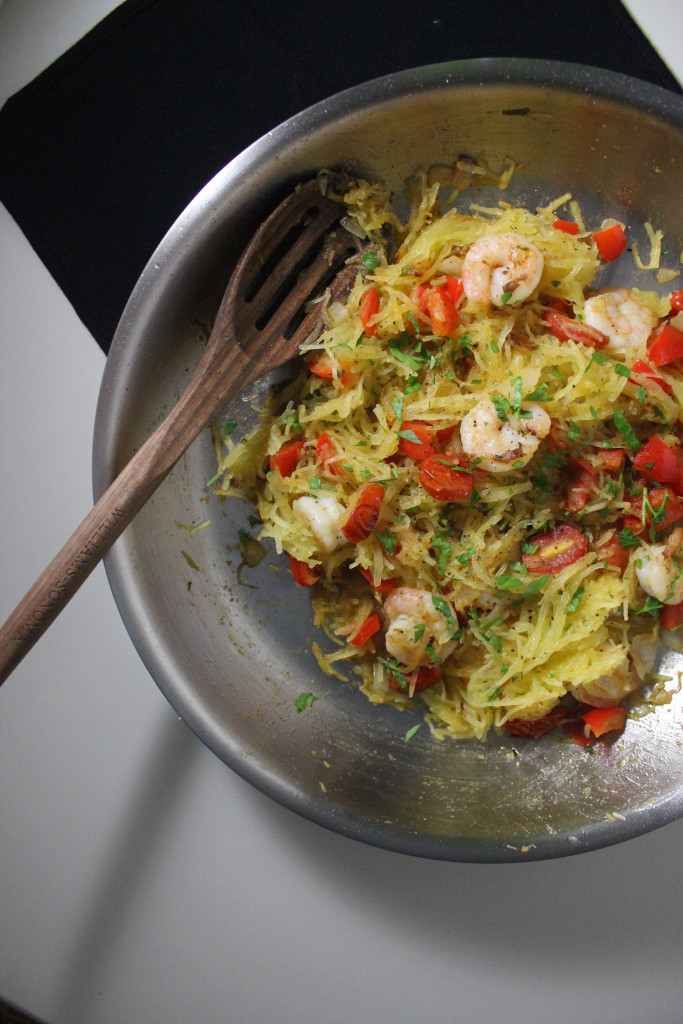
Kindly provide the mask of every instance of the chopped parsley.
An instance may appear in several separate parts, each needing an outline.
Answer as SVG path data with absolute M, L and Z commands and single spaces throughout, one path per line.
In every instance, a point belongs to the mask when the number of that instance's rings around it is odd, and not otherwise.
M 630 528 L 626 527 L 616 536 L 621 547 L 626 550 L 630 548 L 638 547 L 640 543 L 639 539 L 634 534 Z
M 432 542 L 432 547 L 439 552 L 437 571 L 439 576 L 444 576 L 451 553 L 451 546 L 448 541 L 440 537 L 435 537 Z
M 237 427 L 237 420 L 229 419 L 224 422 L 220 429 L 220 436 L 222 441 L 225 442 L 227 438 L 233 434 Z
M 408 729 L 404 738 L 404 742 L 408 743 L 421 727 L 421 722 Z
M 388 529 L 381 532 L 375 530 L 375 535 L 389 556 L 394 555 L 398 544 L 398 540 L 395 534 Z
M 542 382 L 531 392 L 525 396 L 527 401 L 537 401 L 542 402 L 550 399 L 546 383 Z
M 574 593 L 566 607 L 567 612 L 572 613 L 576 612 L 585 593 L 585 588 L 581 585 Z
M 623 438 L 626 445 L 634 452 L 640 448 L 640 443 L 630 423 L 624 414 L 619 409 L 615 409 L 613 417 L 614 426 Z
M 415 431 L 411 429 L 403 430 L 396 431 L 399 437 L 408 441 L 415 444 L 423 445 L 423 441 L 419 438 Z
M 507 422 L 507 415 L 511 410 L 511 404 L 508 398 L 501 396 L 492 397 L 492 402 L 496 410 L 497 415 L 502 422 Z
M 642 608 L 636 611 L 635 614 L 640 614 L 649 613 L 657 616 L 662 607 L 662 603 L 648 595 Z
M 450 604 L 443 598 L 437 595 L 432 595 L 432 603 L 436 610 L 442 614 L 450 626 L 454 627 L 457 625 Z
M 402 670 L 403 667 L 394 657 L 379 658 L 380 663 L 389 670 L 394 677 L 400 689 L 406 693 L 409 691 L 409 684 L 407 679 Z
M 328 693 L 319 696 L 310 692 L 303 692 L 295 699 L 295 708 L 297 713 L 300 713 L 310 707 L 317 700 L 323 699 L 329 695 L 329 690 Z

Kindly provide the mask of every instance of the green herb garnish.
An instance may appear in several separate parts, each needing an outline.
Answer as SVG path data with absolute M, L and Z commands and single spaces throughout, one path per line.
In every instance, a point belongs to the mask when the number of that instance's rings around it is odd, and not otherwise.
M 615 409 L 613 416 L 613 421 L 616 429 L 622 436 L 627 446 L 634 452 L 638 450 L 641 446 L 633 429 L 630 423 L 624 414 L 619 409 Z
M 585 593 L 585 588 L 581 585 L 575 592 L 566 607 L 567 613 L 572 613 L 576 612 Z
M 229 419 L 221 426 L 220 431 L 220 436 L 223 443 L 234 432 L 237 427 L 237 421 Z
M 323 699 L 328 696 L 329 692 L 320 696 L 319 696 L 310 692 L 303 692 L 296 698 L 295 703 L 296 712 L 299 713 L 310 707 L 317 700 Z
M 386 552 L 391 556 L 393 556 L 396 550 L 398 542 L 396 535 L 388 529 L 382 532 L 375 531 L 375 535 Z

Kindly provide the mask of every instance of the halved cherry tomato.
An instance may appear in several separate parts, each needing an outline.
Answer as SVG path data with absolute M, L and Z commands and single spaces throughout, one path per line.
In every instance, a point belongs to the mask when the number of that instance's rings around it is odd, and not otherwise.
M 611 262 L 618 258 L 627 246 L 627 240 L 625 234 L 621 225 L 614 225 L 614 226 L 594 232 L 593 237 L 600 256 L 604 262 Z
M 538 719 L 528 721 L 516 720 L 505 722 L 504 727 L 507 734 L 513 737 L 539 738 L 551 732 L 564 721 L 566 714 L 565 710 L 561 708 L 554 708 L 550 712 Z
M 593 708 L 582 715 L 583 720 L 589 728 L 593 736 L 597 738 L 608 732 L 623 730 L 626 721 L 627 711 L 625 707 L 618 705 L 605 708 Z
M 609 338 L 601 331 L 553 309 L 548 309 L 544 314 L 544 321 L 558 340 L 564 341 L 571 340 L 599 350 L 609 345 Z
M 288 554 L 288 558 L 291 572 L 294 579 L 297 584 L 303 586 L 312 586 L 319 578 L 317 573 L 306 562 L 299 560 Z
M 297 467 L 304 445 L 304 441 L 294 439 L 284 443 L 277 452 L 270 456 L 269 464 L 271 469 L 279 472 L 281 476 L 285 477 L 291 475 Z
M 565 498 L 565 509 L 570 512 L 577 512 L 584 508 L 589 497 L 595 490 L 597 486 L 597 474 L 593 466 L 586 459 L 567 459 L 567 469 L 570 476 L 570 485 Z
M 573 314 L 573 305 L 567 300 L 560 297 L 554 297 L 546 300 L 547 304 L 551 309 L 559 312 L 571 317 Z
M 623 465 L 625 454 L 625 449 L 621 448 L 598 448 L 596 452 L 593 462 L 597 469 L 606 472 L 619 472 Z
M 683 601 L 676 604 L 664 604 L 661 609 L 660 614 L 660 625 L 662 629 L 669 630 L 676 628 L 683 622 Z
M 623 548 L 620 543 L 617 534 L 613 533 L 607 541 L 601 542 L 599 538 L 593 549 L 601 562 L 605 563 L 609 566 L 618 570 L 624 573 L 629 561 L 629 551 Z
M 631 368 L 633 372 L 640 374 L 648 379 L 662 389 L 666 393 L 670 395 L 673 393 L 673 388 L 657 374 L 654 371 L 651 365 L 645 360 L 640 359 L 635 362 Z M 629 383 L 638 383 L 630 378 Z
M 530 538 L 530 543 L 537 546 L 537 550 L 533 554 L 522 553 L 522 560 L 528 571 L 533 574 L 540 575 L 548 573 L 556 573 L 567 566 L 572 564 L 587 553 L 588 547 L 586 538 L 576 526 L 565 523 Z
M 683 333 L 666 321 L 654 330 L 648 343 L 648 357 L 653 366 L 664 366 L 683 357 Z
M 678 313 L 683 312 L 683 290 L 678 289 L 671 294 L 670 305 L 671 312 L 675 314 Z
M 683 517 L 683 506 L 671 489 L 667 488 L 652 488 L 647 493 L 648 503 L 656 513 L 664 507 L 665 511 L 661 519 L 657 516 L 657 521 L 653 520 L 652 514 L 647 510 L 645 516 L 645 522 L 643 522 L 643 497 L 642 493 L 633 498 L 631 502 L 631 514 L 625 516 L 623 522 L 624 526 L 629 528 L 635 534 L 640 534 L 647 528 L 652 527 L 655 532 L 661 532 Z
M 576 222 L 560 219 L 556 219 L 553 223 L 554 228 L 570 235 L 577 235 L 579 231 L 579 226 Z
M 370 584 L 372 586 L 376 593 L 383 594 L 398 586 L 398 581 L 392 578 L 383 579 L 375 586 L 373 573 L 364 567 L 358 566 L 359 571 Z
M 402 421 L 400 435 L 411 431 L 418 440 L 413 440 L 404 436 L 399 436 L 398 454 L 421 460 L 435 454 L 436 450 L 434 441 L 437 430 L 434 424 L 417 421 Z
M 364 333 L 370 337 L 376 335 L 377 329 L 377 324 L 369 324 L 370 319 L 376 315 L 379 310 L 379 295 L 376 288 L 372 286 L 363 295 L 360 303 L 359 312 L 359 317 L 363 325 Z
M 432 323 L 433 334 L 441 336 L 447 336 L 451 334 L 460 319 L 449 290 L 445 287 L 434 287 L 429 290 L 427 295 L 426 304 Z
M 373 533 L 379 519 L 381 504 L 384 497 L 384 489 L 381 484 L 372 483 L 366 485 L 361 491 L 352 508 L 348 518 L 341 528 L 341 532 L 347 540 L 357 543 L 365 539 Z
M 408 689 L 414 693 L 422 691 L 435 683 L 442 677 L 443 669 L 441 665 L 432 665 L 428 666 L 422 666 L 408 674 L 405 677 L 408 684 Z M 403 688 L 392 673 L 389 677 L 389 682 L 392 689 L 405 692 Z
M 633 467 L 646 481 L 670 484 L 675 493 L 679 495 L 683 493 L 683 447 L 677 444 L 669 446 L 659 437 L 655 435 L 637 452 L 633 459 Z
M 473 490 L 473 479 L 471 473 L 463 471 L 459 462 L 452 458 L 434 455 L 421 462 L 418 468 L 418 480 L 428 494 L 440 501 L 452 501 L 469 499 Z
M 350 638 L 350 643 L 357 647 L 362 647 L 376 633 L 381 629 L 381 622 L 378 613 L 371 613 L 364 621 L 356 632 Z
M 316 463 L 321 469 L 326 471 L 335 476 L 341 476 L 345 474 L 345 471 L 338 461 L 339 457 L 336 449 L 327 432 L 323 432 L 318 438 L 316 445 Z
M 323 358 L 309 363 L 308 368 L 311 373 L 343 388 L 349 388 L 354 386 L 359 380 L 359 372 L 357 367 L 353 363 L 343 360 L 338 360 L 339 371 L 331 362 Z

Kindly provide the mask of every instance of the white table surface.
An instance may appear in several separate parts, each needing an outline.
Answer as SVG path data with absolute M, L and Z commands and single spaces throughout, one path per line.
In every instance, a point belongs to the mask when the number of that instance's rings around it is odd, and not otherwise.
M 145 670 L 123 628 L 101 566 L 0 691 L 0 996 L 52 1024 L 258 1024 L 443 1021 L 542 1024 L 680 1024 L 683 1018 L 680 846 L 683 820 L 619 846 L 566 859 L 520 865 L 466 865 L 424 861 L 360 845 L 302 820 L 255 791 L 215 758 L 174 714 Z M 90 455 L 96 401 L 105 358 L 4 208 L 0 207 L 0 618 L 4 619 L 87 510 L 91 499 Z M 113 0 L 6 0 L 0 8 L 0 105 L 113 8 Z M 683 81 L 681 0 L 629 0 L 627 5 L 677 77 Z

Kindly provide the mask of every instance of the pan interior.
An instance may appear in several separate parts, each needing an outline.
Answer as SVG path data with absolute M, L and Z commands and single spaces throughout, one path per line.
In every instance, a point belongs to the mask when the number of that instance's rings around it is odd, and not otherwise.
M 639 720 L 630 721 L 618 742 L 588 750 L 549 737 L 530 744 L 492 736 L 488 742 L 436 741 L 424 726 L 406 744 L 405 733 L 422 715 L 369 704 L 351 682 L 324 676 L 311 652 L 312 642 L 326 643 L 311 623 L 308 592 L 296 586 L 272 547 L 254 570 L 241 565 L 239 531 L 254 532 L 245 503 L 208 498 L 206 483 L 216 472 L 212 439 L 208 431 L 198 439 L 111 552 L 107 567 L 116 600 L 131 636 L 158 685 L 181 716 L 220 758 L 275 799 L 322 824 L 364 841 L 414 854 L 451 859 L 501 861 L 565 855 L 625 839 L 671 820 L 683 810 L 682 694 Z M 349 166 L 372 180 L 380 180 L 400 194 L 408 175 L 467 153 L 497 167 L 512 158 L 517 166 L 504 200 L 534 208 L 570 191 L 590 224 L 609 216 L 625 221 L 642 252 L 649 252 L 645 222 L 665 230 L 662 265 L 678 267 L 683 247 L 683 214 L 679 200 L 683 147 L 683 115 L 679 99 L 649 86 L 636 104 L 629 79 L 570 67 L 490 61 L 423 69 L 373 82 L 302 113 L 253 146 L 209 183 L 162 241 L 124 313 L 105 375 L 95 435 L 95 491 L 100 492 L 171 407 L 187 382 L 234 261 L 260 220 L 292 185 L 324 167 Z M 224 412 L 246 433 L 275 375 L 242 394 Z M 642 284 L 630 259 L 606 271 L 599 284 Z M 660 668 L 677 682 L 681 659 L 662 648 Z M 501 195 L 473 189 L 460 202 L 497 202 Z M 299 714 L 294 700 L 304 691 L 321 698 Z M 646 286 L 670 291 L 651 274 Z

